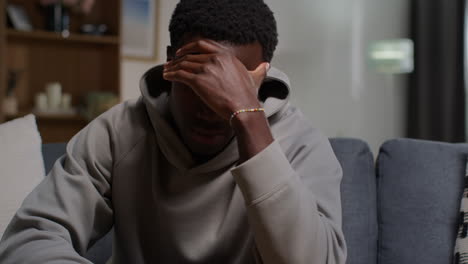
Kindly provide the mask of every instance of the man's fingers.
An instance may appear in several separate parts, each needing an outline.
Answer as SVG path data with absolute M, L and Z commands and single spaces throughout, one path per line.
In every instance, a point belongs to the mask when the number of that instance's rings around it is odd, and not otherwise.
M 189 54 L 191 55 L 180 56 L 182 57 L 177 57 L 174 59 L 170 61 L 165 64 L 165 67 L 172 67 L 172 66 L 182 62 L 183 61 L 187 61 L 199 63 L 205 63 L 210 61 L 214 55 L 208 54 Z
M 181 56 L 187 54 L 199 53 L 208 54 L 220 52 L 222 50 L 222 46 L 218 45 L 213 42 L 209 42 L 205 40 L 199 40 L 187 44 L 185 45 L 176 52 L 176 56 Z
M 257 88 L 259 88 L 262 83 L 267 75 L 267 73 L 270 67 L 270 64 L 266 62 L 262 62 L 254 71 L 252 71 L 249 72 L 251 75 Z
M 188 86 L 192 87 L 193 82 L 195 81 L 196 75 L 196 74 L 183 70 L 177 70 L 179 71 L 165 72 L 163 74 L 163 78 L 168 81 L 180 82 L 185 84 Z
M 173 72 L 181 70 L 184 70 L 193 73 L 197 74 L 203 72 L 204 64 L 195 62 L 187 61 L 182 61 L 176 64 L 167 65 L 164 70 L 165 73 L 169 72 Z

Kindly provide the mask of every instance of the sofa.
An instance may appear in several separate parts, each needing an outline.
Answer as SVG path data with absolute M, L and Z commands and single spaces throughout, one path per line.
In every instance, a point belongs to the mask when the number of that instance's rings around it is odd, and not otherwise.
M 463 192 L 468 144 L 454 144 L 408 139 L 396 139 L 388 141 L 381 146 L 376 161 L 367 143 L 361 140 L 345 138 L 334 138 L 329 140 L 343 169 L 343 179 L 341 188 L 343 213 L 343 228 L 348 248 L 348 257 L 347 264 L 415 264 L 419 263 L 430 264 L 451 264 L 458 227 L 460 200 Z M 111 254 L 112 246 L 112 231 L 91 247 L 86 257 L 94 263 L 105 263 Z M 56 159 L 64 153 L 65 144 L 46 144 L 42 147 L 46 171 L 49 171 Z

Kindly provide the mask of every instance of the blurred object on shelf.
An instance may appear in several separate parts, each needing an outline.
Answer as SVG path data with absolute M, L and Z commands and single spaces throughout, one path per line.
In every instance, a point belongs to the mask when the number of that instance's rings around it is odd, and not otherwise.
M 61 33 L 64 38 L 70 37 L 70 12 L 74 12 L 87 15 L 91 11 L 94 4 L 94 0 L 40 0 L 40 4 L 43 6 L 45 14 L 46 24 L 46 29 L 49 31 L 57 32 Z
M 45 88 L 46 92 L 42 92 L 35 95 L 35 105 L 33 111 L 34 113 L 44 115 L 50 115 L 71 116 L 76 115 L 77 111 L 71 106 L 72 96 L 67 93 L 62 93 L 62 88 L 61 83 L 55 82 L 47 84 Z
M 18 112 L 18 104 L 17 99 L 13 94 L 12 96 L 8 96 L 4 99 L 3 104 L 3 111 L 5 115 L 16 115 Z
M 119 103 L 119 98 L 115 93 L 109 92 L 89 92 L 86 97 L 86 103 L 85 114 L 86 118 L 90 121 L 111 108 L 115 105 Z
M 9 23 L 14 29 L 24 31 L 31 31 L 34 29 L 33 28 L 28 15 L 23 7 L 18 5 L 8 4 L 6 8 L 7 18 L 7 19 Z
M 40 4 L 44 6 L 59 4 L 72 9 L 72 10 L 80 13 L 89 14 L 91 11 L 95 1 L 93 0 L 39 0 Z
M 64 93 L 61 98 L 61 109 L 66 111 L 71 109 L 71 102 L 72 98 L 71 94 L 65 93 Z
M 52 83 L 50 83 L 46 85 L 46 92 L 47 96 L 48 108 L 51 110 L 57 110 L 60 108 L 62 93 L 62 87 L 60 83 L 56 82 Z
M 80 32 L 87 35 L 93 35 L 100 36 L 105 35 L 108 31 L 108 26 L 105 24 L 83 24 L 80 28 Z
M 43 112 L 47 111 L 48 107 L 47 102 L 47 95 L 44 93 L 38 93 L 40 94 L 36 94 L 35 99 L 35 108 L 34 106 L 35 111 Z
M 6 96 L 4 100 L 3 107 L 3 112 L 7 115 L 13 115 L 17 113 L 18 111 L 18 101 L 15 94 L 15 89 L 17 85 L 19 77 L 22 71 L 20 70 L 9 70 L 8 73 Z
M 68 37 L 70 34 L 70 19 L 69 12 L 67 7 L 58 2 L 59 3 L 54 3 L 44 6 L 46 29 L 49 31 L 61 33 L 63 37 Z
M 17 84 L 20 74 L 24 71 L 20 70 L 9 70 L 8 72 L 8 76 L 7 87 L 6 96 L 12 96 L 17 85 Z

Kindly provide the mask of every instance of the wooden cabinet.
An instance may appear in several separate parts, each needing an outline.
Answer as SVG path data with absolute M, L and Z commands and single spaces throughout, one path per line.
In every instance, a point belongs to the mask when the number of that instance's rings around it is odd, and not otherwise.
M 6 87 L 7 83 L 6 76 L 6 60 L 5 62 L 6 54 L 6 32 L 5 23 L 6 19 L 4 10 L 5 10 L 5 4 L 4 0 L 0 0 L 0 10 L 2 10 L 0 13 L 0 124 L 5 117 L 3 111 L 2 112 L 3 107 L 3 103 L 4 97 L 6 93 Z
M 34 99 L 37 94 L 45 91 L 46 83 L 59 82 L 62 86 L 62 92 L 72 95 L 72 105 L 75 107 L 83 103 L 88 93 L 93 92 L 111 92 L 120 97 L 120 18 L 121 6 L 120 1 L 96 1 L 91 13 L 87 15 L 71 13 L 70 20 L 70 34 L 67 38 L 58 33 L 45 31 L 45 16 L 37 0 L 0 0 L 0 8 L 5 9 L 7 3 L 15 4 L 24 8 L 32 24 L 34 30 L 30 32 L 17 30 L 7 27 L 4 11 L 0 16 L 1 21 L 0 30 L 0 111 L 5 98 L 7 83 L 7 75 L 9 71 L 19 72 L 19 76 L 15 91 L 19 109 L 19 113 L 14 115 L 6 115 L 0 112 L 0 122 L 26 114 L 32 111 L 34 104 Z M 37 114 L 37 121 L 44 143 L 66 141 L 87 124 L 87 120 L 79 114 L 73 115 L 43 115 Z M 80 33 L 80 26 L 87 23 L 108 25 L 108 33 L 103 36 L 84 35 Z

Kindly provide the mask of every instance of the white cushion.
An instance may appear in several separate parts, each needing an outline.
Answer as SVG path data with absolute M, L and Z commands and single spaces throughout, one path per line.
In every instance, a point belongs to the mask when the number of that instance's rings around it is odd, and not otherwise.
M 28 115 L 28 116 L 7 122 L 0 125 L 0 237 L 2 236 L 7 226 L 25 198 L 33 189 L 45 177 L 45 172 L 41 148 L 41 138 L 37 128 L 36 121 L 34 115 Z

